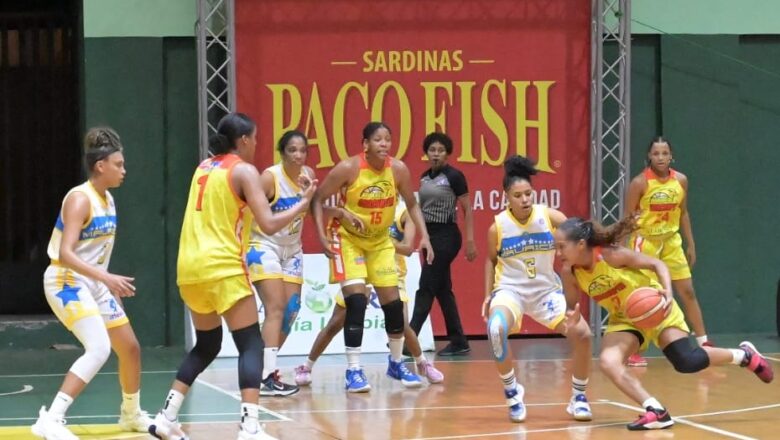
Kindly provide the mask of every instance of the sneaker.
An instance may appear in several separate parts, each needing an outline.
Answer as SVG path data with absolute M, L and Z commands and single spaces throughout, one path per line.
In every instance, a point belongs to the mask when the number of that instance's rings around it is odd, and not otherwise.
M 744 341 L 738 345 L 746 354 L 745 359 L 741 366 L 745 367 L 756 374 L 760 380 L 766 383 L 771 383 L 773 380 L 773 371 L 772 367 L 763 356 L 757 350 L 753 344 L 748 341 Z
M 295 368 L 295 381 L 298 386 L 306 386 L 310 385 L 312 381 L 311 378 L 311 374 L 312 370 L 304 365 L 300 365 Z
M 387 375 L 393 379 L 400 380 L 403 385 L 408 388 L 417 388 L 423 385 L 419 376 L 411 372 L 405 365 L 403 361 L 394 362 L 388 354 L 388 362 Z
M 592 412 L 590 406 L 586 397 L 583 393 L 572 397 L 566 409 L 569 414 L 572 415 L 575 420 L 580 421 L 588 421 L 592 420 Z
M 435 368 L 432 362 L 426 360 L 421 362 L 416 365 L 417 369 L 419 375 L 424 375 L 430 383 L 435 384 L 443 382 L 444 376 L 442 372 Z
M 277 438 L 270 435 L 264 431 L 264 426 L 259 424 L 255 424 L 256 428 L 255 432 L 251 433 L 245 429 L 244 424 L 240 424 L 237 440 L 277 440 Z
M 148 432 L 149 427 L 152 423 L 152 420 L 146 411 L 139 410 L 134 413 L 127 413 L 123 411 L 121 413 L 118 422 L 120 429 L 127 432 Z
M 348 392 L 357 393 L 368 392 L 371 388 L 364 373 L 362 369 L 347 369 L 345 375 L 345 386 Z
M 274 396 L 281 397 L 293 395 L 299 391 L 299 386 L 287 384 L 280 381 L 280 376 L 278 370 L 276 370 L 271 373 L 262 381 L 259 392 L 260 396 Z
M 168 440 L 189 440 L 186 433 L 182 431 L 181 426 L 178 420 L 171 421 L 161 412 L 159 412 L 152 421 L 148 429 L 149 434 L 159 439 Z
M 504 390 L 507 404 L 509 407 L 509 417 L 512 422 L 519 423 L 524 421 L 526 417 L 526 409 L 524 404 L 517 388 L 510 390 Z
M 627 429 L 633 431 L 660 429 L 665 429 L 671 427 L 674 423 L 674 422 L 666 409 L 658 409 L 647 406 L 645 414 L 638 417 L 637 420 L 627 425 Z
M 471 350 L 469 346 L 456 346 L 450 343 L 437 353 L 440 356 L 455 356 L 468 354 Z
M 627 365 L 630 367 L 646 367 L 648 364 L 647 360 L 644 357 L 637 353 L 630 355 L 627 361 Z
M 39 409 L 39 416 L 35 423 L 31 426 L 31 430 L 34 435 L 49 440 L 78 440 L 78 437 L 75 435 L 65 427 L 66 423 L 64 419 L 55 417 L 47 412 L 45 405 Z

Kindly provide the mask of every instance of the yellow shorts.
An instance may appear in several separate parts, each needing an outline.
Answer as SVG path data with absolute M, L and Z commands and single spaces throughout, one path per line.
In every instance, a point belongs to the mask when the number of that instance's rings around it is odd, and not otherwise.
M 638 351 L 645 351 L 648 347 L 651 341 L 657 348 L 659 345 L 658 338 L 663 331 L 668 328 L 673 327 L 679 328 L 687 333 L 690 333 L 689 327 L 687 326 L 683 312 L 675 300 L 671 312 L 656 328 L 644 330 L 636 328 L 633 324 L 622 321 L 609 321 L 606 328 L 605 333 L 609 333 L 623 331 L 635 331 L 641 334 L 644 339 Z
M 341 232 L 335 235 L 336 243 L 332 246 L 336 254 L 330 261 L 330 283 L 337 283 L 357 279 L 361 279 L 376 287 L 390 287 L 398 285 L 398 277 L 394 246 L 389 235 L 385 239 L 367 249 L 361 245 L 361 240 L 345 233 Z
M 180 295 L 186 305 L 193 311 L 200 314 L 205 314 L 216 313 L 221 315 L 234 306 L 237 302 L 243 298 L 254 294 L 247 275 L 239 275 L 218 280 L 195 284 L 180 285 Z
M 629 244 L 630 248 L 661 260 L 666 264 L 669 269 L 672 280 L 679 280 L 688 279 L 692 277 L 689 265 L 682 246 L 682 238 L 678 232 L 666 238 L 658 240 L 644 237 L 637 234 L 632 234 Z
M 399 291 L 399 296 L 400 300 L 404 303 L 408 303 L 409 300 L 405 285 L 405 279 L 400 278 L 398 287 Z M 337 306 L 344 308 L 346 307 L 343 294 L 340 289 L 335 296 L 335 302 Z

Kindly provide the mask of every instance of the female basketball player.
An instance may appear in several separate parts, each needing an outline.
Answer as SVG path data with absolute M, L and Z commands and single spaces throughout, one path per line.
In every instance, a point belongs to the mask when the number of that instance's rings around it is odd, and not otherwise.
M 313 212 L 320 240 L 325 252 L 331 259 L 331 282 L 339 282 L 345 298 L 346 312 L 344 335 L 348 367 L 345 376 L 346 389 L 350 392 L 366 392 L 371 389 L 360 365 L 360 353 L 367 300 L 366 283 L 374 286 L 383 309 L 391 354 L 389 358 L 388 374 L 408 386 L 420 386 L 420 378 L 408 370 L 402 362 L 403 332 L 406 325 L 398 289 L 398 277 L 395 265 L 395 250 L 387 230 L 393 222 L 396 202 L 399 194 L 404 198 L 411 218 L 421 235 L 420 246 L 429 265 L 434 257 L 422 215 L 411 188 L 409 171 L 404 163 L 389 156 L 392 141 L 389 127 L 381 122 L 370 122 L 363 130 L 363 153 L 342 161 L 331 170 L 315 194 L 313 201 Z M 335 220 L 331 222 L 332 240 L 327 237 L 323 223 L 323 201 L 340 191 L 342 195 L 343 208 L 361 221 L 357 222 Z
M 406 257 L 411 255 L 414 250 L 414 239 L 416 232 L 414 222 L 408 221 L 409 216 L 404 203 L 400 200 L 397 204 L 393 223 L 390 227 L 390 234 L 395 250 L 395 259 L 397 267 L 399 296 L 404 305 L 404 338 L 409 351 L 415 360 L 418 374 L 426 377 L 430 383 L 441 383 L 445 376 L 427 360 L 421 348 L 416 334 L 408 323 L 408 296 L 406 290 Z M 328 323 L 316 337 L 305 364 L 299 366 L 295 369 L 296 375 L 296 384 L 301 385 L 309 385 L 311 381 L 311 371 L 314 364 L 330 342 L 344 326 L 346 312 L 343 295 L 339 293 L 336 298 L 336 306 Z M 357 222 L 361 221 L 342 208 L 335 208 L 334 217 L 342 221 Z
M 43 277 L 46 298 L 55 315 L 76 337 L 84 346 L 85 352 L 70 368 L 48 411 L 42 406 L 37 420 L 31 429 L 36 436 L 48 439 L 78 439 L 64 425 L 65 412 L 107 360 L 113 347 L 119 361 L 119 378 L 123 396 L 119 421 L 120 428 L 125 431 L 147 432 L 150 421 L 148 415 L 139 407 L 141 361 L 139 344 L 123 308 L 121 298 L 135 296 L 134 278 L 110 273 L 108 269 L 114 242 L 117 223 L 116 210 L 109 188 L 118 188 L 122 183 L 126 173 L 121 141 L 117 133 L 109 127 L 91 128 L 85 137 L 85 161 L 89 179 L 66 194 L 48 246 L 48 255 L 51 261 Z
M 596 223 L 572 217 L 561 224 L 555 233 L 556 251 L 565 266 L 561 273 L 567 298 L 571 304 L 578 299 L 580 290 L 585 292 L 609 312 L 609 320 L 603 339 L 600 357 L 600 368 L 622 392 L 646 409 L 646 413 L 626 427 L 630 430 L 660 429 L 670 427 L 674 422 L 666 409 L 644 389 L 638 379 L 626 370 L 625 361 L 629 355 L 646 348 L 651 341 L 661 349 L 676 371 L 683 373 L 694 373 L 713 365 L 733 364 L 748 368 L 767 384 L 774 379 L 771 366 L 749 341 L 742 342 L 737 349 L 692 346 L 689 341 L 689 331 L 682 312 L 671 294 L 672 281 L 667 266 L 660 260 L 614 244 L 634 228 L 633 217 L 627 217 L 607 229 Z M 665 297 L 666 318 L 656 327 L 648 330 L 637 329 L 625 316 L 623 307 L 628 297 L 636 288 L 649 286 L 658 289 Z M 567 317 L 566 325 L 573 324 L 580 313 L 575 307 L 575 312 Z M 649 271 L 655 272 L 657 279 Z
M 629 186 L 625 211 L 626 216 L 638 214 L 638 229 L 631 234 L 628 246 L 637 251 L 660 259 L 669 267 L 673 289 L 681 298 L 686 316 L 692 325 L 697 342 L 701 345 L 713 346 L 708 340 L 700 307 L 696 297 L 692 281 L 691 269 L 696 261 L 695 245 L 687 203 L 688 180 L 686 176 L 670 167 L 673 160 L 671 144 L 662 137 L 656 137 L 649 145 L 647 153 L 647 169 L 633 178 Z M 646 366 L 646 361 L 637 354 L 629 357 L 629 366 Z M 684 237 L 687 250 L 683 251 L 680 229 Z
M 189 389 L 196 378 L 215 358 L 220 351 L 222 340 L 222 318 L 226 322 L 239 353 L 238 368 L 239 386 L 241 390 L 241 421 L 238 438 L 246 440 L 270 439 L 258 422 L 258 400 L 263 360 L 263 344 L 258 324 L 257 307 L 242 254 L 248 244 L 251 215 L 262 230 L 271 235 L 280 231 L 306 210 L 317 181 L 298 175 L 298 183 L 303 192 L 300 201 L 288 210 L 273 213 L 259 183 L 260 175 L 252 163 L 256 145 L 256 124 L 247 116 L 240 113 L 231 113 L 222 118 L 217 127 L 217 134 L 210 139 L 210 149 L 214 156 L 201 162 L 193 176 L 181 234 L 177 267 L 178 283 L 182 299 L 190 310 L 197 337 L 196 343 L 182 363 L 164 405 L 149 428 L 150 434 L 163 439 L 186 439 L 177 420 L 178 412 Z
M 488 259 L 485 266 L 485 279 L 486 295 L 482 310 L 498 371 L 504 385 L 510 420 L 520 422 L 525 421 L 526 411 L 523 401 L 524 388 L 517 383 L 513 367 L 513 357 L 508 342 L 509 333 L 519 333 L 523 315 L 528 315 L 541 324 L 566 336 L 574 353 L 574 365 L 572 379 L 573 395 L 566 410 L 577 420 L 586 421 L 593 418 L 585 393 L 589 375 L 591 352 L 591 335 L 587 323 L 581 318 L 566 328 L 564 321 L 567 307 L 560 280 L 553 267 L 555 256 L 553 232 L 566 218 L 561 212 L 533 202 L 533 189 L 530 177 L 538 172 L 529 160 L 519 155 L 508 159 L 504 164 L 505 173 L 503 186 L 509 205 L 506 210 L 495 216 L 495 221 L 488 230 L 487 245 Z

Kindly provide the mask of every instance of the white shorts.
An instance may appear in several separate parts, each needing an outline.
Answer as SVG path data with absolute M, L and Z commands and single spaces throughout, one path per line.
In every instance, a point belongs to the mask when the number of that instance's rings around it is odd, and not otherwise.
M 515 323 L 509 333 L 518 333 L 521 329 L 523 315 L 527 315 L 540 324 L 552 330 L 556 328 L 565 317 L 566 308 L 566 302 L 565 297 L 561 289 L 543 294 L 535 294 L 531 295 L 523 294 L 518 291 L 502 288 L 493 292 L 490 307 L 503 306 L 507 307 L 513 315 Z
M 47 301 L 55 315 L 71 331 L 75 322 L 85 317 L 96 315 L 101 316 L 108 329 L 117 327 L 126 324 L 129 320 L 121 306 L 103 283 L 85 277 L 72 270 L 56 265 L 50 265 L 45 271 L 43 279 L 44 290 Z
M 246 256 L 246 262 L 251 282 L 273 279 L 281 279 L 286 282 L 299 284 L 303 283 L 302 273 L 303 269 L 303 254 L 300 242 L 289 245 L 279 245 L 263 241 L 251 241 Z

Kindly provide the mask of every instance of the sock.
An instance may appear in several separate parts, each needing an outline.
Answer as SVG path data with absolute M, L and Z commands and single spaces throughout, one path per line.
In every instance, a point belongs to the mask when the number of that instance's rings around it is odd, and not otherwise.
M 259 428 L 258 419 L 259 405 L 245 402 L 241 402 L 241 428 L 245 431 L 251 434 L 257 433 Z
M 394 339 L 390 338 L 389 341 L 390 354 L 391 358 L 394 362 L 398 362 L 403 360 L 402 350 L 404 343 L 404 337 L 400 337 L 402 338 Z
M 741 349 L 729 349 L 732 354 L 732 359 L 731 363 L 736 365 L 743 366 L 743 364 L 747 364 L 746 359 L 749 363 L 749 360 L 745 351 Z
M 48 411 L 49 414 L 54 416 L 59 419 L 63 419 L 67 410 L 72 403 L 73 402 L 73 398 L 66 394 L 62 392 L 58 392 L 54 398 L 52 403 Z
M 505 375 L 499 374 L 502 380 L 505 390 L 510 391 L 518 388 L 518 386 L 513 368 L 510 372 Z
M 129 394 L 122 392 L 122 397 L 121 412 L 129 414 L 135 414 L 140 412 L 140 390 L 135 393 Z
M 276 371 L 278 347 L 265 347 L 264 350 L 263 366 L 262 379 L 266 379 L 268 376 Z
M 652 397 L 644 401 L 642 404 L 643 407 L 646 408 L 650 407 L 654 409 L 663 410 L 664 408 L 660 403 L 659 401 Z
M 707 343 L 708 339 L 707 335 L 701 335 L 703 336 L 698 336 L 697 335 L 696 340 L 699 346 L 702 346 L 706 341 Z
M 424 362 L 427 362 L 427 360 L 424 354 L 422 354 L 418 357 L 416 356 L 414 357 L 415 363 L 419 365 L 420 364 Z
M 584 379 L 579 379 L 573 376 L 572 377 L 572 396 L 584 395 L 585 393 L 588 382 L 588 378 Z
M 176 390 L 171 389 L 166 399 L 166 401 L 161 411 L 169 421 L 173 421 L 177 420 L 178 413 L 184 399 L 184 395 Z
M 305 362 L 305 366 L 310 370 L 312 370 L 314 365 L 316 361 L 309 358 L 307 358 Z
M 345 347 L 346 354 L 348 366 L 349 370 L 356 370 L 360 369 L 360 359 L 361 347 Z

